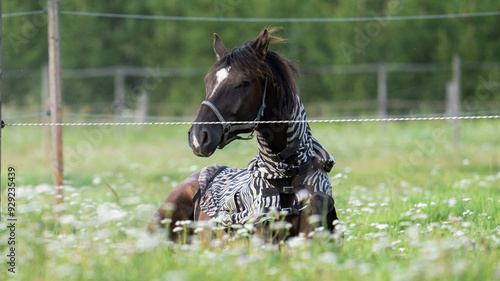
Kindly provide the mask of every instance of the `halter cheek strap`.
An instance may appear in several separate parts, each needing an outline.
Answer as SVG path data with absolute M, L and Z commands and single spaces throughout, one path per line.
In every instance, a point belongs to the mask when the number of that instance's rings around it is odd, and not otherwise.
M 218 119 L 221 123 L 223 129 L 223 133 L 221 141 L 217 147 L 217 148 L 221 149 L 234 140 L 240 139 L 243 140 L 248 140 L 253 138 L 253 134 L 258 124 L 254 123 L 237 124 L 233 124 L 226 121 L 220 112 L 217 108 L 211 101 L 205 100 L 201 104 L 208 106 L 214 113 Z M 265 98 L 266 100 L 267 84 L 267 79 L 266 77 L 263 93 L 262 102 L 257 115 L 253 122 L 259 122 L 263 115 L 266 107 Z M 238 136 L 238 131 L 242 131 L 250 129 L 252 130 L 249 136 L 245 137 Z M 237 134 L 231 138 L 229 138 L 229 134 L 237 131 Z

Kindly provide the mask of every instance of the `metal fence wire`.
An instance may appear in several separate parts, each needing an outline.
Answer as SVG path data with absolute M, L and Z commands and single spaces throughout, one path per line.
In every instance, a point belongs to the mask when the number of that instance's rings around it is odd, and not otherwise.
M 364 17 L 347 17 L 325 18 L 240 18 L 218 17 L 197 17 L 179 16 L 157 15 L 126 14 L 112 13 L 69 11 L 61 10 L 60 14 L 66 15 L 99 17 L 131 19 L 152 20 L 186 21 L 211 22 L 281 22 L 279 23 L 287 22 L 291 23 L 296 22 L 356 22 L 379 21 L 421 20 L 444 19 L 496 16 L 500 15 L 500 11 L 487 11 L 481 12 L 459 13 L 424 15 L 392 16 Z M 42 10 L 3 14 L 4 18 L 20 16 L 32 15 L 36 14 L 47 13 L 47 9 L 42 9 Z
M 223 122 L 219 121 L 209 122 L 134 122 L 91 122 L 87 123 L 83 122 L 67 123 L 5 123 L 2 120 L 2 128 L 5 126 L 19 126 L 17 127 L 28 126 L 131 126 L 138 125 L 136 126 L 153 125 L 203 125 L 252 124 L 258 125 L 259 124 L 279 124 L 302 123 L 338 123 L 361 122 L 391 122 L 414 121 L 431 121 L 454 120 L 469 120 L 492 119 L 500 119 L 500 115 L 483 115 L 481 116 L 445 116 L 423 117 L 400 117 L 378 118 L 361 118 L 339 119 L 322 119 L 300 120 L 285 120 L 263 121 L 233 121 Z

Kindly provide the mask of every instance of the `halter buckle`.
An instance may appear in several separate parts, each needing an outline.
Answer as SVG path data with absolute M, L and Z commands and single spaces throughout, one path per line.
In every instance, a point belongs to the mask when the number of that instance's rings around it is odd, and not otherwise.
M 226 124 L 222 124 L 223 130 L 223 134 L 228 134 L 230 132 L 231 128 L 231 124 L 229 123 L 224 123 Z
M 283 186 L 282 188 L 282 192 L 280 193 L 287 194 L 294 194 L 294 191 L 295 187 L 293 186 Z
M 286 208 L 281 208 L 282 213 L 283 212 L 286 212 L 287 214 L 288 215 L 292 215 L 293 213 L 293 208 L 291 207 L 284 207 Z

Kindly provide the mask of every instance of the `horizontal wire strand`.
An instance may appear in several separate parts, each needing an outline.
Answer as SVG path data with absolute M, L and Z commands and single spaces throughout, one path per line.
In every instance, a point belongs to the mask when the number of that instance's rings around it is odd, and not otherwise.
M 89 12 L 73 11 L 69 11 L 61 10 L 60 13 L 66 15 L 85 16 L 132 19 L 160 20 L 183 21 L 221 22 L 355 22 L 378 21 L 412 20 L 444 19 L 455 18 L 481 17 L 490 16 L 496 16 L 500 15 L 500 11 L 492 11 L 461 13 L 456 13 L 425 15 L 391 16 L 359 17 L 320 18 L 246 18 L 204 17 L 177 16 L 157 15 L 126 14 L 114 13 Z M 4 18 L 33 15 L 38 14 L 47 13 L 47 9 L 40 10 L 12 13 L 8 13 L 1 15 Z
M 139 15 L 125 14 L 103 13 L 70 11 L 61 11 L 61 14 L 80 16 L 88 16 L 114 18 L 140 19 L 155 20 L 189 21 L 218 22 L 354 22 L 377 21 L 410 20 L 438 19 L 459 18 L 475 17 L 496 16 L 500 15 L 500 11 L 475 12 L 471 13 L 444 14 L 430 15 L 391 16 L 383 17 L 354 17 L 332 18 L 233 18 L 211 17 L 196 17 L 174 16 L 150 15 Z
M 210 122 L 136 122 L 101 122 L 79 123 L 6 123 L 5 126 L 131 126 L 138 125 L 136 126 L 153 125 L 215 125 L 238 124 L 273 124 L 296 123 L 337 123 L 360 122 L 380 122 L 425 121 L 459 120 L 497 119 L 500 119 L 500 115 L 490 115 L 486 116 L 447 116 L 425 117 L 404 117 L 382 118 L 370 118 L 348 119 L 326 119 L 298 120 L 286 120 L 264 121 L 238 121 L 222 122 L 218 121 Z
M 120 14 L 116 13 L 83 12 L 74 11 L 61 11 L 60 14 L 83 16 L 105 17 L 112 18 L 144 19 L 151 20 L 193 21 L 210 22 L 355 22 L 378 21 L 411 20 L 437 19 L 458 18 L 474 17 L 495 16 L 500 15 L 500 11 L 473 12 L 469 13 L 442 14 L 428 15 L 391 16 L 367 17 L 352 17 L 330 18 L 235 18 L 213 17 L 199 17 L 177 16 L 153 15 Z
M 13 17 L 22 16 L 33 15 L 38 14 L 47 13 L 47 9 L 43 9 L 41 10 L 29 11 L 13 13 L 2 14 L 3 19 L 4 18 Z

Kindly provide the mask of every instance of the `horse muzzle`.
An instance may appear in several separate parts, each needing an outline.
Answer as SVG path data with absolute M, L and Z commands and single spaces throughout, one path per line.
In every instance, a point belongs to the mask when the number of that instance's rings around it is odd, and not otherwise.
M 193 153 L 197 156 L 204 157 L 210 157 L 215 151 L 220 142 L 221 135 L 220 129 L 221 131 L 220 125 L 194 125 L 188 130 L 189 141 L 189 145 L 192 149 Z

